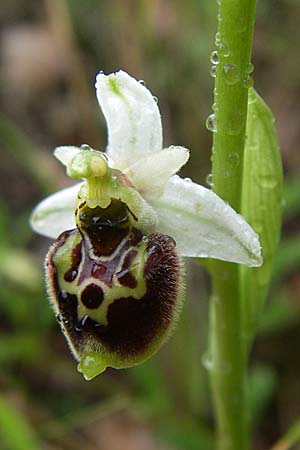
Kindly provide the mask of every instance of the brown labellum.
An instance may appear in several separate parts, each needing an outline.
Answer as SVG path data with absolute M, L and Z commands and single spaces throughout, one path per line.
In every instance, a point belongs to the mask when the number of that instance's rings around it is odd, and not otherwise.
M 158 233 L 151 233 L 145 237 L 138 228 L 138 222 L 124 203 L 118 200 L 112 200 L 111 204 L 105 209 L 98 207 L 91 209 L 84 204 L 80 205 L 77 212 L 78 229 L 67 231 L 61 234 L 48 253 L 46 260 L 46 273 L 50 298 L 69 345 L 76 359 L 80 360 L 86 354 L 102 354 L 105 365 L 119 368 L 134 365 L 146 359 L 156 351 L 170 334 L 181 308 L 183 295 L 181 262 L 176 250 L 176 243 L 171 237 Z

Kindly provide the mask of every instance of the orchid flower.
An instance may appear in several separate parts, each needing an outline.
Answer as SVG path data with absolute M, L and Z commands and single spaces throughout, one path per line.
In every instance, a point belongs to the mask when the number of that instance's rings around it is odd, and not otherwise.
M 61 190 L 42 201 L 33 212 L 31 222 L 33 229 L 40 234 L 56 239 L 46 258 L 46 272 L 49 296 L 74 356 L 79 362 L 79 369 L 88 380 L 104 371 L 109 366 L 117 368 L 128 367 L 140 363 L 155 353 L 170 334 L 177 319 L 183 302 L 183 281 L 182 257 L 214 258 L 255 267 L 262 264 L 260 243 L 257 235 L 244 219 L 212 191 L 187 179 L 182 179 L 176 174 L 189 158 L 189 151 L 180 145 L 163 148 L 161 118 L 156 99 L 143 84 L 122 71 L 106 75 L 100 71 L 96 80 L 97 97 L 108 126 L 108 144 L 105 154 L 86 145 L 79 147 L 57 147 L 54 154 L 66 167 L 67 173 L 71 178 L 83 180 L 69 188 Z

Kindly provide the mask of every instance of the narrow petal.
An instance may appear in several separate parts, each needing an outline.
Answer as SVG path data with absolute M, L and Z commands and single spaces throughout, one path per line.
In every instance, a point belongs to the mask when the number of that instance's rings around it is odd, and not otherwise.
M 82 183 L 78 183 L 73 186 L 59 191 L 40 202 L 34 210 L 30 220 L 33 230 L 38 233 L 51 238 L 57 238 L 58 235 L 64 231 L 75 228 L 75 224 L 74 211 L 76 202 L 76 198 Z
M 128 168 L 128 174 L 134 183 L 138 191 L 146 198 L 154 198 L 162 195 L 167 182 L 172 175 L 179 171 L 182 166 L 186 163 L 189 157 L 189 152 L 186 148 L 177 146 L 171 146 L 169 148 L 156 152 L 150 154 L 140 159 Z
M 82 150 L 78 147 L 72 146 L 58 146 L 54 151 L 54 155 L 63 165 L 67 166 L 72 159 L 73 159 L 76 154 L 77 154 Z
M 100 72 L 97 77 L 96 82 L 97 97 L 107 123 L 108 131 L 108 146 L 107 151 L 109 155 L 116 163 L 116 167 L 120 169 L 127 167 L 143 155 L 153 151 L 157 151 L 162 149 L 162 130 L 160 114 L 157 104 L 150 91 L 142 84 L 121 70 L 117 72 L 107 75 Z
M 257 235 L 244 219 L 212 191 L 189 180 L 184 180 L 176 175 L 170 178 L 162 198 L 150 200 L 151 204 L 158 214 L 159 221 L 158 230 L 169 235 L 176 240 L 178 248 L 183 256 L 196 257 L 210 257 L 227 261 L 245 264 L 249 266 L 260 266 L 262 263 L 260 243 Z

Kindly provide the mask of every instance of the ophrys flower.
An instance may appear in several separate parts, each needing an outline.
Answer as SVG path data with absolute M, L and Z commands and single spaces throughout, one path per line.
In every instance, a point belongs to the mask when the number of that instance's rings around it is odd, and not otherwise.
M 172 146 L 163 150 L 161 119 L 156 100 L 147 88 L 123 71 L 107 75 L 100 73 L 97 77 L 96 86 L 99 103 L 107 122 L 108 132 L 108 145 L 105 153 L 94 150 L 86 145 L 79 147 L 57 147 L 54 155 L 67 167 L 67 174 L 72 178 L 85 180 L 47 198 L 37 206 L 32 216 L 32 227 L 39 233 L 57 239 L 46 257 L 46 272 L 50 299 L 75 358 L 79 361 L 79 368 L 89 380 L 109 366 L 118 368 L 131 366 L 143 361 L 154 353 L 169 336 L 182 305 L 183 292 L 181 256 L 202 258 L 209 257 L 254 266 L 261 265 L 259 238 L 244 219 L 212 191 L 187 179 L 182 179 L 174 174 L 188 161 L 189 153 L 184 147 Z

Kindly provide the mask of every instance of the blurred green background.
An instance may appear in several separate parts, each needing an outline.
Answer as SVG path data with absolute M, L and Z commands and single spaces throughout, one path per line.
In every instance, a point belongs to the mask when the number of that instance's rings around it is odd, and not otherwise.
M 123 371 L 109 370 L 91 382 L 84 381 L 78 372 L 47 301 L 43 279 L 43 259 L 51 241 L 33 234 L 27 223 L 31 210 L 45 195 L 70 184 L 61 165 L 51 156 L 54 146 L 88 143 L 95 148 L 105 149 L 106 127 L 98 108 L 94 92 L 95 75 L 100 69 L 109 72 L 122 68 L 138 79 L 143 79 L 158 98 L 163 120 L 165 144 L 183 145 L 191 150 L 191 160 L 182 173 L 205 185 L 210 170 L 211 134 L 205 129 L 205 119 L 211 111 L 213 86 L 209 58 L 213 49 L 218 4 L 210 0 L 110 0 L 9 0 L 0 5 L 0 274 L 0 450 L 214 450 L 213 421 L 207 371 L 208 364 L 207 343 L 208 301 L 210 289 L 208 276 L 199 264 L 187 264 L 187 300 L 182 319 L 174 336 L 155 358 L 139 367 Z M 275 263 L 271 289 L 250 363 L 250 397 L 255 450 L 269 449 L 291 425 L 300 422 L 300 329 L 299 322 L 300 300 L 300 70 L 300 0 L 258 0 L 258 6 L 253 56 L 255 87 L 273 110 L 277 122 L 285 175 L 283 240 Z

